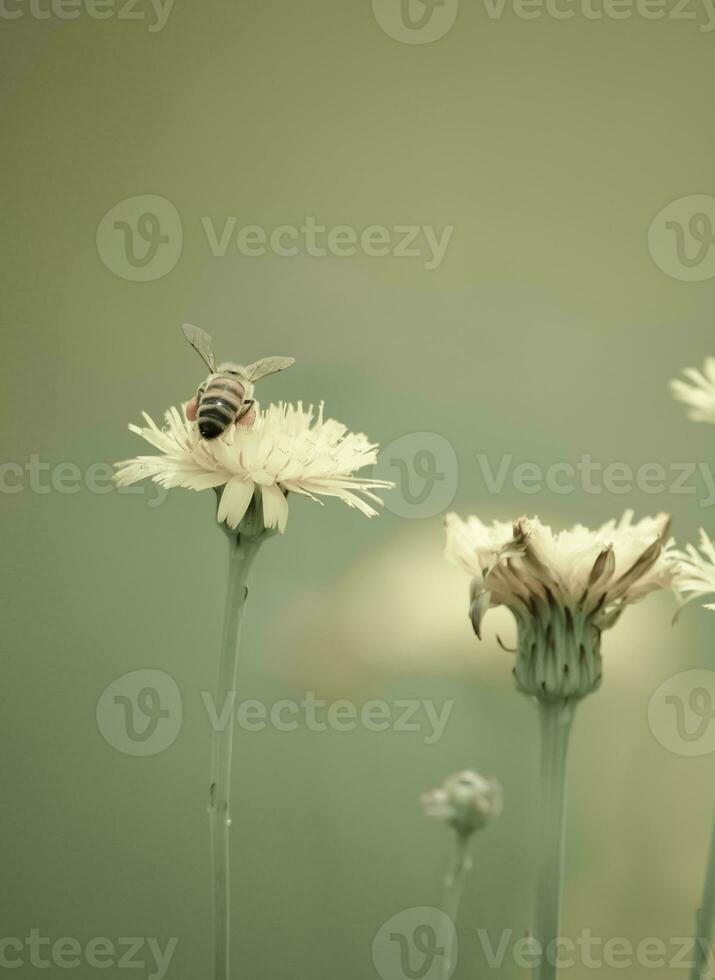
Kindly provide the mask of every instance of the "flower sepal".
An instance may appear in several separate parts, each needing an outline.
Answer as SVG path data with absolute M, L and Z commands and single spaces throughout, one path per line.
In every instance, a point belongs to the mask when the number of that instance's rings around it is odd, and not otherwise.
M 552 600 L 534 616 L 518 618 L 518 637 L 514 676 L 518 690 L 543 702 L 558 702 L 565 703 L 582 699 L 600 688 L 602 676 L 601 631 L 582 610 L 559 606 Z
M 264 522 L 263 505 L 259 488 L 256 489 L 243 517 L 236 528 L 232 528 L 224 521 L 219 522 L 219 528 L 231 539 L 235 539 L 239 547 L 243 541 L 256 545 L 280 534 L 278 527 L 267 527 Z M 217 506 L 220 510 L 222 493 L 225 492 L 225 488 L 216 488 Z

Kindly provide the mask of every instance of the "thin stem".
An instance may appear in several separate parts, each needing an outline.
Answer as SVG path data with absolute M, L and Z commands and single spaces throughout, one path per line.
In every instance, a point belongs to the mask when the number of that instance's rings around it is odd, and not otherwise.
M 536 974 L 538 980 L 556 980 L 557 972 L 556 961 L 558 950 L 555 940 L 560 937 L 560 917 L 564 856 L 564 837 L 567 755 L 570 734 L 575 707 L 562 702 L 539 702 L 542 745 L 542 767 L 541 771 L 542 793 L 540 847 L 541 863 L 539 875 L 535 919 L 536 937 L 541 947 L 541 962 Z
M 456 831 L 455 836 L 455 847 L 453 857 L 444 880 L 444 892 L 443 909 L 454 928 L 449 928 L 449 923 L 446 924 L 443 946 L 442 975 L 443 980 L 447 980 L 451 975 L 454 965 L 455 942 L 457 921 L 465 878 L 471 866 L 469 851 L 471 837 Z
M 701 980 L 709 975 L 708 970 L 715 917 L 715 819 L 714 817 L 711 834 L 703 895 L 700 907 L 696 915 L 696 925 L 693 968 L 690 980 Z
M 214 972 L 215 980 L 230 980 L 230 881 L 229 850 L 231 767 L 234 727 L 231 711 L 224 726 L 216 725 L 213 735 L 209 808 L 214 896 Z M 223 716 L 224 708 L 235 703 L 240 631 L 248 592 L 247 581 L 252 562 L 260 545 L 260 539 L 239 537 L 235 533 L 229 536 L 229 568 L 219 672 L 215 707 L 219 717 Z

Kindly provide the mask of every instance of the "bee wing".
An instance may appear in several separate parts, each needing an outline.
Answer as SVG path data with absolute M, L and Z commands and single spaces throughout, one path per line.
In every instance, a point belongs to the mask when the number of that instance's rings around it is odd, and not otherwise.
M 184 323 L 182 327 L 184 334 L 191 345 L 199 354 L 212 372 L 216 371 L 216 364 L 210 335 L 198 327 L 188 323 Z
M 279 372 L 291 366 L 295 363 L 295 359 L 291 357 L 275 356 L 261 359 L 258 361 L 248 365 L 244 369 L 247 379 L 252 382 L 271 374 Z

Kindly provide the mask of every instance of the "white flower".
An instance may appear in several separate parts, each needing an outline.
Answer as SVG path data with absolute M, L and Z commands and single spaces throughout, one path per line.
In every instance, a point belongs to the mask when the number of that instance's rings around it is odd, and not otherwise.
M 537 519 L 520 518 L 513 524 L 495 522 L 489 527 L 473 516 L 465 522 L 452 513 L 447 518 L 446 556 L 473 576 L 470 613 L 475 632 L 480 636 L 482 618 L 491 607 L 507 606 L 516 617 L 518 632 L 516 676 L 519 689 L 545 699 L 581 697 L 598 687 L 601 675 L 600 632 L 614 625 L 625 607 L 655 590 L 671 588 L 674 575 L 673 542 L 666 542 L 669 522 L 665 514 L 633 524 L 631 511 L 618 522 L 612 520 L 594 532 L 580 525 L 556 534 Z
M 441 788 L 430 791 L 422 796 L 421 801 L 426 815 L 449 824 L 462 834 L 468 835 L 484 827 L 501 813 L 503 805 L 503 794 L 501 786 L 496 780 L 489 780 L 470 770 L 463 770 L 447 778 Z
M 673 380 L 669 383 L 674 397 L 689 406 L 688 417 L 693 420 L 707 422 L 715 424 L 715 358 L 709 357 L 705 359 L 703 373 L 694 368 L 687 368 L 682 372 L 693 384 L 689 384 L 681 380 Z
M 146 427 L 130 426 L 132 430 L 160 451 L 161 455 L 143 456 L 116 464 L 115 480 L 119 486 L 127 486 L 148 477 L 165 488 L 182 487 L 198 491 L 223 487 L 217 517 L 231 528 L 236 528 L 245 514 L 255 494 L 260 494 L 265 527 L 285 531 L 288 515 L 287 492 L 293 492 L 316 499 L 320 496 L 338 497 L 367 516 L 378 513 L 365 499 L 382 504 L 372 491 L 378 488 L 390 488 L 392 483 L 353 476 L 356 470 L 377 462 L 377 448 L 365 435 L 348 432 L 346 426 L 332 419 L 324 419 L 322 403 L 315 416 L 312 406 L 305 410 L 300 402 L 297 406 L 281 403 L 257 412 L 252 426 L 231 425 L 223 435 L 209 441 L 200 436 L 197 423 L 173 407 L 165 413 L 166 427 L 161 431 L 145 412 Z
M 600 625 L 611 618 L 613 612 L 657 589 L 668 587 L 673 577 L 668 547 L 663 547 L 669 523 L 666 514 L 632 523 L 633 512 L 626 512 L 619 522 L 612 520 L 594 532 L 581 525 L 556 533 L 536 519 L 521 518 L 512 524 L 495 522 L 489 527 L 473 516 L 463 521 L 455 514 L 446 515 L 447 534 L 446 557 L 467 571 L 484 588 L 490 591 L 490 606 L 505 605 L 517 612 L 524 611 L 531 599 L 544 599 L 548 591 L 560 604 L 597 606 Z
M 715 547 L 705 531 L 701 528 L 699 549 L 702 554 L 691 544 L 686 545 L 686 550 L 675 552 L 674 556 L 678 562 L 675 587 L 681 598 L 681 607 L 693 601 L 715 593 Z M 704 608 L 715 610 L 715 603 L 704 603 Z

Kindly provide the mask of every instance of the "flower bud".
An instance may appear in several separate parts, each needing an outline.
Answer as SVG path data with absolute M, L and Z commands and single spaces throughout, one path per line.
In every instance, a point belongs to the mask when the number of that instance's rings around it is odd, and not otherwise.
M 484 827 L 502 812 L 503 798 L 501 785 L 495 780 L 489 780 L 470 770 L 463 770 L 447 778 L 442 787 L 423 795 L 422 802 L 426 814 L 451 826 L 461 835 L 468 836 Z

